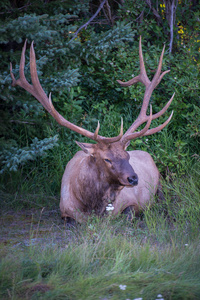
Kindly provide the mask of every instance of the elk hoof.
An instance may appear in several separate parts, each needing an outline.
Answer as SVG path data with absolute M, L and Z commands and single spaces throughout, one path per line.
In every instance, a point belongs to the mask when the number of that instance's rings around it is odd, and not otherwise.
M 132 206 L 128 206 L 127 209 L 126 207 L 122 213 L 127 217 L 125 218 L 129 221 L 132 221 L 134 219 L 135 215 L 134 207 Z
M 73 218 L 68 217 L 64 217 L 62 218 L 64 221 L 64 225 L 69 228 L 74 227 L 76 227 L 77 223 L 76 222 Z

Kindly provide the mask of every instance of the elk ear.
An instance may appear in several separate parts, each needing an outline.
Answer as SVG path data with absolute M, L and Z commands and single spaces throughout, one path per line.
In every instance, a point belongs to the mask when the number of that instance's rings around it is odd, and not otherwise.
M 76 141 L 75 141 L 76 143 L 86 154 L 93 155 L 94 149 L 94 144 L 87 143 L 83 143 Z

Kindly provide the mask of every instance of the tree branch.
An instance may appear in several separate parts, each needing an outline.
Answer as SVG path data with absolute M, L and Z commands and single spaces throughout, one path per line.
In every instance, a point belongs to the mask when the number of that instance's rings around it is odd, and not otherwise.
M 154 15 L 160 24 L 161 22 L 162 24 L 162 19 L 158 12 L 153 6 L 151 2 L 151 0 L 145 0 L 146 4 L 149 6 L 150 10 L 152 10 Z
M 108 0 L 103 0 L 100 5 L 95 14 L 83 25 L 75 32 L 73 37 L 70 41 L 70 42 L 76 38 L 78 33 L 84 28 L 88 26 L 98 14 L 103 7 L 104 5 Z

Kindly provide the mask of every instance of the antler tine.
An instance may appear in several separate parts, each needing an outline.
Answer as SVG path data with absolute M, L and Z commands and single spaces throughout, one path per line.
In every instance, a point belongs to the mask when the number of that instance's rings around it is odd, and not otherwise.
M 162 65 L 163 58 L 165 49 L 165 45 L 164 44 L 163 49 L 160 56 L 158 67 L 156 72 L 153 78 L 152 83 L 153 88 L 156 84 L 158 80 L 158 79 L 160 76 Z
M 130 86 L 136 83 L 140 82 L 147 86 L 150 84 L 150 81 L 147 75 L 144 63 L 143 55 L 142 50 L 141 36 L 140 35 L 139 46 L 139 52 L 140 70 L 140 74 L 137 76 L 136 76 L 130 80 L 126 82 L 120 81 L 122 80 L 117 80 L 117 81 L 120 85 L 125 87 Z
M 123 136 L 121 140 L 121 142 L 125 144 L 130 140 L 135 139 L 144 135 L 145 135 L 145 134 L 148 130 L 150 126 L 152 119 L 152 105 L 150 105 L 150 116 L 149 114 L 147 122 L 145 126 L 141 131 L 137 132 L 130 133 L 126 135 Z
M 150 112 L 150 116 L 147 116 L 147 110 L 152 93 L 155 88 L 160 82 L 164 75 L 171 71 L 169 70 L 165 71 L 161 74 L 162 63 L 164 54 L 165 46 L 163 48 L 162 53 L 161 53 L 157 70 L 151 82 L 147 75 L 145 67 L 144 62 L 142 51 L 141 37 L 140 35 L 139 46 L 139 50 L 140 70 L 140 74 L 127 82 L 124 82 L 117 80 L 122 86 L 129 86 L 138 82 L 144 83 L 145 87 L 145 92 L 141 109 L 138 117 L 124 134 L 121 140 L 126 143 L 129 140 L 134 139 L 140 136 L 150 135 L 159 131 L 167 125 L 171 119 L 172 115 L 161 125 L 153 129 L 149 129 L 150 124 L 149 119 L 153 120 L 159 117 L 164 114 L 170 105 L 174 97 L 174 94 L 161 111 L 153 115 Z M 137 128 L 145 122 L 147 122 L 146 126 L 142 130 L 138 132 L 134 132 Z
M 120 132 L 118 136 L 116 137 L 109 138 L 107 137 L 103 137 L 102 139 L 102 137 L 98 135 L 97 140 L 97 141 L 101 142 L 101 141 L 106 144 L 107 144 L 119 141 L 123 136 L 123 120 L 121 117 L 121 123 Z
M 145 134 L 142 135 L 145 136 L 151 135 L 160 131 L 169 123 L 173 115 L 173 110 L 169 118 L 162 124 L 157 127 L 147 130 Z
M 37 72 L 36 62 L 36 58 L 34 49 L 33 45 L 34 41 L 32 41 L 30 49 L 30 67 L 31 79 L 33 86 L 34 87 L 35 87 L 36 96 L 35 96 L 37 99 L 44 107 L 49 113 L 51 113 L 51 109 L 49 105 L 49 101 L 47 101 L 48 98 L 43 89 L 40 83 Z M 53 108 L 53 105 L 52 106 Z
M 27 40 L 26 40 L 23 47 L 21 55 L 20 64 L 19 68 L 20 78 L 16 80 L 13 73 L 12 72 L 12 63 L 10 63 L 10 72 L 11 76 L 13 83 L 12 81 L 12 86 L 14 86 L 18 85 L 26 90 L 31 93 L 33 92 L 33 88 L 28 82 L 25 77 L 24 72 L 25 60 L 25 56 L 26 46 Z
M 168 70 L 164 71 L 160 76 L 161 71 L 163 58 L 165 49 L 165 45 L 164 44 L 163 48 L 159 61 L 158 67 L 156 72 L 152 80 L 151 85 L 152 83 L 152 88 L 155 89 L 155 88 L 160 82 L 164 76 L 166 74 L 170 72 L 170 70 Z
M 156 119 L 161 116 L 166 112 L 172 101 L 175 95 L 175 92 L 170 99 L 164 107 L 157 113 L 152 116 L 152 120 Z
M 142 43 L 141 41 L 142 39 L 140 35 L 139 46 L 139 52 L 140 68 L 140 73 L 139 78 L 140 76 L 140 82 L 144 84 L 147 88 L 149 86 L 150 82 L 150 81 L 147 75 L 144 63 L 143 55 L 142 50 Z
M 27 39 L 26 39 L 23 47 L 20 61 L 20 70 L 19 68 L 20 78 L 21 80 L 28 83 L 29 84 L 26 79 L 24 74 L 25 60 L 25 53 L 26 49 Z
M 97 140 L 98 134 L 100 128 L 100 124 L 98 120 L 98 122 L 97 127 L 94 133 L 94 139 Z

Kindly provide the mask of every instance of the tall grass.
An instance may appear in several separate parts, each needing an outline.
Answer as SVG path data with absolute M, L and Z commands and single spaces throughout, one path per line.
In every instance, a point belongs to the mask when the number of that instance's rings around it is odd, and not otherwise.
M 0 299 L 7 299 L 100 299 L 135 299 L 140 298 L 149 300 L 154 299 L 200 299 L 200 245 L 199 241 L 200 211 L 199 166 L 195 166 L 194 170 L 187 177 L 175 180 L 171 183 L 164 183 L 165 201 L 157 201 L 152 208 L 148 208 L 140 218 L 129 223 L 123 215 L 115 219 L 111 217 L 100 218 L 92 216 L 85 225 L 78 225 L 74 228 L 63 228 L 63 224 L 59 226 L 58 230 L 63 232 L 63 239 L 59 240 L 52 236 L 50 229 L 48 242 L 42 243 L 39 238 L 41 224 L 39 217 L 36 237 L 39 241 L 35 244 L 31 243 L 27 246 L 17 246 L 1 245 L 0 282 Z M 30 232 L 30 241 L 32 236 Z
M 39 245 L 26 249 L 22 252 L 17 251 L 11 252 L 1 260 L 1 295 L 2 299 L 25 299 L 28 294 L 28 299 L 131 299 L 137 298 L 150 299 L 156 299 L 158 294 L 162 294 L 164 299 L 199 299 L 200 293 L 199 277 L 200 263 L 199 254 L 200 248 L 197 242 L 192 242 L 187 246 L 182 243 L 180 238 L 176 242 L 165 243 L 164 247 L 148 241 L 144 243 L 138 240 L 128 238 L 126 235 L 113 233 L 110 224 L 105 223 L 98 231 L 98 237 L 94 238 L 88 231 L 75 242 L 67 244 L 63 247 L 48 245 Z M 124 290 L 119 289 L 121 285 L 126 286 Z M 44 291 L 41 287 L 45 287 Z

